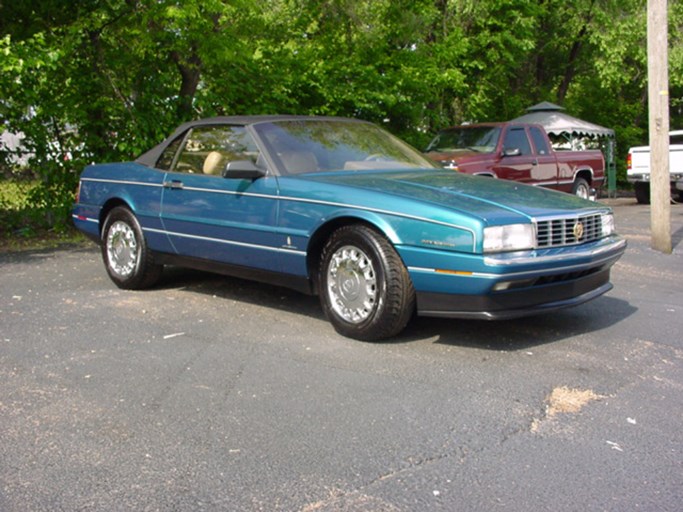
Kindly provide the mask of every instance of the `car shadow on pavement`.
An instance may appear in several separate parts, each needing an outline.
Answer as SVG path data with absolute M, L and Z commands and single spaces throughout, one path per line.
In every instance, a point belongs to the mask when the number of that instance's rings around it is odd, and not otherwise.
M 318 319 L 325 319 L 324 314 L 321 310 L 317 296 L 307 295 L 288 288 L 255 281 L 190 269 L 177 267 L 165 267 L 163 275 L 159 283 L 152 289 L 156 290 L 173 289 L 184 289 L 193 293 L 218 297 L 224 299 L 286 311 L 290 313 L 296 313 Z
M 497 321 L 417 318 L 408 327 L 400 339 L 405 342 L 432 337 L 436 337 L 435 343 L 499 351 L 515 351 L 559 341 L 572 337 L 595 334 L 618 323 L 634 314 L 638 309 L 624 300 L 606 296 L 581 306 L 518 319 Z
M 449 319 L 414 317 L 403 332 L 394 338 L 383 341 L 390 344 L 409 343 L 436 337 L 436 343 L 498 351 L 514 351 L 558 341 L 575 336 L 596 333 L 621 321 L 635 313 L 637 309 L 624 300 L 603 296 L 590 303 L 577 307 L 519 319 L 500 321 Z M 283 287 L 200 271 L 178 268 L 167 268 L 161 281 L 154 290 L 182 289 L 192 293 L 214 296 L 223 299 L 256 305 L 326 321 L 317 297 L 308 295 Z

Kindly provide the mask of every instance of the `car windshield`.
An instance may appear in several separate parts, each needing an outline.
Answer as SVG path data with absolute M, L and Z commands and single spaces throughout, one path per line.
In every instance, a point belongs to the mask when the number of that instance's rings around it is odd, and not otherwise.
M 452 128 L 440 131 L 428 146 L 427 152 L 440 152 L 473 151 L 483 153 L 490 153 L 495 151 L 502 130 L 498 127 L 471 126 L 471 127 Z
M 255 124 L 254 128 L 283 174 L 294 174 L 346 170 L 362 170 L 420 168 L 434 168 L 435 164 L 421 155 L 418 151 L 375 125 L 359 121 L 308 119 L 306 120 L 289 120 Z

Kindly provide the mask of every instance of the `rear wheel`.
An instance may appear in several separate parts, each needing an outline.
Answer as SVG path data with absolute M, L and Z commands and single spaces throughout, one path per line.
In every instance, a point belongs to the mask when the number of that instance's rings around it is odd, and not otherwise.
M 637 182 L 634 184 L 636 199 L 639 204 L 650 204 L 650 187 L 649 183 L 643 182 Z
M 119 288 L 128 289 L 143 289 L 151 286 L 158 281 L 162 271 L 162 265 L 155 264 L 151 252 L 147 246 L 140 225 L 131 211 L 124 207 L 116 207 L 107 215 L 102 233 L 101 251 L 105 267 L 111 279 Z
M 573 187 L 573 193 L 579 197 L 585 199 L 589 199 L 591 192 L 590 186 L 588 182 L 583 178 L 578 177 L 575 181 Z
M 376 341 L 396 335 L 405 327 L 414 312 L 415 304 L 415 293 L 406 269 L 401 259 L 387 239 L 369 227 L 360 225 L 351 225 L 339 229 L 333 233 L 323 249 L 319 276 L 321 304 L 326 315 L 338 332 L 345 336 L 366 341 Z

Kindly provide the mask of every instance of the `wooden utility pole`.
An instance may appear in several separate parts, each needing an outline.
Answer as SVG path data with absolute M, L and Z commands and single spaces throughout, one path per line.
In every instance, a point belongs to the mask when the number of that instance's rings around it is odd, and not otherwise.
M 666 253 L 672 253 L 670 203 L 669 144 L 668 47 L 667 0 L 648 0 L 647 7 L 648 26 L 647 24 L 649 123 L 650 162 L 651 178 L 651 226 L 652 234 L 651 245 L 653 249 Z

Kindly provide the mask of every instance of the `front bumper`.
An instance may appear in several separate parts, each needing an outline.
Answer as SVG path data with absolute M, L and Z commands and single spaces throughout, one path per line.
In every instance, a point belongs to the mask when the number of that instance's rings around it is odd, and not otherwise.
M 650 183 L 651 179 L 651 173 L 637 173 L 633 174 L 627 174 L 627 180 L 629 183 L 646 182 Z M 670 179 L 672 186 L 677 182 L 683 181 L 683 173 L 676 172 L 674 173 L 670 173 Z
M 497 320 L 502 320 L 534 315 L 583 304 L 607 292 L 614 286 L 609 282 L 610 270 L 606 268 L 588 276 L 571 281 L 524 289 L 477 296 L 424 293 L 418 294 L 418 314 L 422 316 L 453 318 Z
M 504 254 L 494 258 L 488 257 L 483 260 L 489 272 L 460 272 L 446 273 L 433 270 L 430 275 L 428 269 L 408 267 L 416 289 L 418 315 L 425 316 L 475 319 L 507 319 L 532 315 L 582 304 L 603 294 L 613 288 L 609 281 L 611 268 L 625 251 L 626 241 L 620 237 L 615 236 L 586 246 L 539 252 L 533 251 L 523 254 Z

